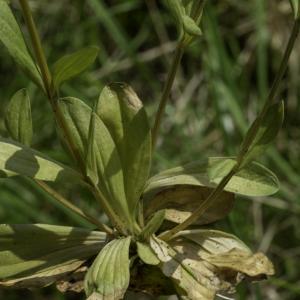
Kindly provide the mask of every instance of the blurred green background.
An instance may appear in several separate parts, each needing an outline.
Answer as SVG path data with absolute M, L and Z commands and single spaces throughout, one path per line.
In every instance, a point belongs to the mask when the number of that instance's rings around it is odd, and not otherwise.
M 262 105 L 280 61 L 293 21 L 289 0 L 231 0 L 217 1 L 209 0 L 204 13 L 203 26 L 204 35 L 190 46 L 185 55 L 172 92 L 172 99 L 167 107 L 153 163 L 153 172 L 209 156 L 235 155 L 244 133 Z M 125 81 L 131 84 L 145 104 L 152 122 L 176 43 L 176 29 L 172 18 L 159 1 L 151 0 L 59 0 L 54 1 L 32 0 L 31 4 L 50 65 L 63 55 L 89 45 L 97 45 L 100 49 L 99 57 L 93 67 L 81 76 L 63 85 L 62 94 L 77 97 L 92 105 L 104 85 L 113 81 Z M 298 39 L 278 96 L 286 99 L 285 122 L 276 143 L 260 160 L 277 174 L 281 182 L 281 191 L 272 197 L 251 199 L 239 197 L 232 212 L 227 219 L 215 225 L 239 236 L 254 250 L 266 252 L 275 265 L 277 275 L 262 283 L 252 285 L 242 283 L 233 299 L 259 300 L 263 299 L 300 300 L 300 84 L 300 39 Z M 30 181 L 23 178 L 0 180 L 0 223 L 42 223 L 87 226 L 89 225 L 57 204 Z M 0 135 L 7 136 L 3 120 L 7 103 L 14 92 L 23 87 L 28 87 L 31 95 L 35 133 L 34 147 L 61 161 L 68 162 L 55 133 L 53 120 L 48 103 L 38 90 L 25 78 L 12 61 L 5 49 L 0 47 Z M 20 291 L 0 290 L 0 299 L 12 300 L 19 299 L 48 300 L 81 299 L 85 297 L 74 294 L 61 295 L 52 287 L 36 291 Z M 55 187 L 75 202 L 92 213 L 96 213 L 93 200 L 89 194 L 68 183 L 63 187 Z M 16 0 L 12 2 L 16 15 L 27 35 Z

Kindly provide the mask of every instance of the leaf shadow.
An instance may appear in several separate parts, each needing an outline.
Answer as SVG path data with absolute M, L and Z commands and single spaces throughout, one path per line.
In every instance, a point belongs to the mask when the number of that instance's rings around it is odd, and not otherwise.
M 0 225 L 7 226 L 8 230 L 0 233 L 0 256 L 1 262 L 0 271 L 6 268 L 7 272 L 6 277 L 10 277 L 14 278 L 32 275 L 54 265 L 77 259 L 85 260 L 97 254 L 103 246 L 103 241 L 85 244 L 90 233 L 90 231 L 79 228 L 72 228 L 69 233 L 61 234 L 55 233 L 55 225 L 52 230 L 48 230 L 45 226 L 38 224 L 14 224 L 12 225 Z M 62 267 L 62 275 L 65 270 Z M 16 267 L 16 274 L 13 274 Z M 27 266 L 23 264 L 27 262 Z M 13 257 L 9 254 L 13 254 Z

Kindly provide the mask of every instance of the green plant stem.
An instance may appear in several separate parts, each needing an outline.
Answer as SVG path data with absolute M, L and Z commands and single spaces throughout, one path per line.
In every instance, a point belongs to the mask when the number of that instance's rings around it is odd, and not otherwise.
M 199 219 L 204 212 L 210 207 L 222 192 L 227 184 L 230 180 L 239 170 L 243 162 L 243 159 L 256 135 L 260 126 L 260 122 L 255 121 L 251 126 L 253 129 L 250 136 L 247 140 L 247 144 L 243 145 L 243 146 L 238 155 L 237 159 L 237 163 L 232 169 L 221 181 L 208 197 L 199 207 L 193 214 L 182 223 L 176 226 L 169 231 L 162 233 L 159 237 L 164 240 L 169 240 L 173 238 L 178 232 L 185 229 Z M 258 117 L 259 120 L 262 120 L 267 111 L 269 107 L 273 102 L 277 93 L 281 80 L 287 68 L 289 58 L 297 37 L 299 32 L 300 20 L 299 16 L 295 21 L 293 27 L 288 43 L 281 61 L 279 69 L 272 84 L 269 95 L 265 103 L 263 108 Z
M 271 105 L 274 100 L 278 90 L 279 85 L 286 71 L 291 53 L 294 47 L 295 42 L 299 33 L 300 20 L 299 16 L 294 22 L 291 34 L 289 38 L 288 43 L 285 50 L 284 55 L 281 61 L 280 66 L 272 85 L 270 90 L 269 95 L 265 103 L 262 111 L 261 113 L 263 116 L 270 105 Z
M 61 129 L 66 141 L 66 143 L 73 158 L 78 165 L 81 172 L 85 177 L 86 182 L 92 187 L 94 187 L 91 181 L 87 178 L 86 173 L 85 163 L 82 158 L 74 144 L 73 140 L 70 134 L 64 117 L 59 107 L 55 98 L 56 92 L 53 88 L 51 76 L 47 62 L 40 39 L 30 8 L 28 4 L 28 0 L 19 0 L 32 43 L 36 60 L 41 71 L 43 81 L 47 96 L 50 103 L 56 120 L 58 125 Z M 102 194 L 98 189 L 94 194 L 105 212 L 110 218 L 114 225 L 119 224 L 118 217 L 114 213 L 108 202 Z M 123 233 L 124 232 L 119 226 L 115 227 Z
M 296 40 L 299 33 L 300 21 L 299 17 L 295 19 L 291 33 L 283 56 L 280 64 L 279 69 L 273 82 L 268 96 L 261 111 L 258 116 L 256 121 L 252 124 L 249 132 L 249 136 L 247 138 L 244 142 L 238 155 L 238 163 L 242 163 L 243 158 L 248 151 L 250 146 L 255 138 L 257 133 L 264 118 L 269 108 L 273 103 L 279 88 L 282 79 L 286 71 L 288 64 L 289 59 Z
M 111 235 L 113 234 L 113 230 L 108 226 L 100 222 L 92 216 L 82 210 L 63 197 L 63 196 L 58 193 L 48 185 L 42 181 L 38 180 L 35 180 L 38 186 L 39 186 L 61 204 L 86 220 L 90 223 L 95 225 L 101 230 L 102 230 Z
M 83 174 L 85 173 L 85 167 L 84 163 L 73 142 L 67 129 L 66 123 L 62 113 L 54 98 L 55 92 L 52 86 L 52 80 L 51 75 L 43 49 L 36 25 L 33 18 L 28 2 L 28 0 L 19 0 L 22 10 L 26 24 L 28 29 L 37 63 L 41 72 L 42 78 L 48 99 L 50 103 L 57 122 L 63 133 L 67 143 L 70 152 Z
M 237 167 L 233 167 L 233 168 L 221 181 L 218 185 L 205 200 L 193 213 L 192 215 L 183 222 L 174 227 L 170 230 L 159 235 L 159 238 L 163 240 L 167 241 L 171 239 L 179 232 L 185 229 L 199 219 L 199 218 L 214 202 L 220 195 L 223 191 L 224 188 L 230 180 L 236 173 L 237 171 Z
M 50 98 L 51 92 L 51 74 L 49 70 L 42 46 L 37 29 L 34 22 L 29 5 L 27 0 L 19 0 L 23 13 L 24 17 L 30 36 L 32 43 L 35 56 L 41 72 L 43 82 L 47 93 Z
M 152 131 L 152 148 L 154 149 L 156 145 L 157 140 L 160 126 L 167 102 L 169 98 L 170 94 L 174 81 L 176 75 L 184 52 L 184 47 L 182 41 L 180 41 L 177 46 L 175 52 L 171 67 L 169 71 L 168 75 L 163 91 L 162 95 L 156 115 L 155 122 Z

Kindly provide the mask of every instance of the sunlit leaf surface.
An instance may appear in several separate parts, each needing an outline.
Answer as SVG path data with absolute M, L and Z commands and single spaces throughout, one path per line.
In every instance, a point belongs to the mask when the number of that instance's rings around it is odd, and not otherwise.
M 122 299 L 128 287 L 130 278 L 129 267 L 130 260 L 129 259 L 129 249 L 131 238 L 127 237 L 113 240 L 106 245 L 99 254 L 93 263 L 88 272 L 85 279 L 85 290 L 89 300 L 103 300 L 108 299 L 115 300 Z
M 96 254 L 102 249 L 105 244 L 107 234 L 100 232 L 71 227 L 39 224 L 25 225 L 21 225 L 0 225 L 0 279 L 1 277 L 0 286 L 25 287 L 39 287 L 50 284 L 70 272 L 77 269 L 81 265 L 88 259 Z

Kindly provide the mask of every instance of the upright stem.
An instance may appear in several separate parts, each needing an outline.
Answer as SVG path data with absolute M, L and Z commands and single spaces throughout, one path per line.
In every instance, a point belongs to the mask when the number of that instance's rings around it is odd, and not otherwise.
M 93 187 L 92 183 L 86 175 L 85 164 L 80 154 L 75 146 L 72 138 L 70 134 L 64 117 L 54 97 L 56 93 L 55 92 L 52 87 L 52 81 L 51 76 L 38 32 L 27 0 L 19 0 L 28 29 L 32 43 L 36 60 L 41 71 L 43 81 L 47 96 L 50 103 L 56 120 L 58 125 L 61 129 L 63 133 L 70 152 L 74 159 L 78 165 L 88 184 Z M 111 218 L 111 220 L 114 224 L 118 224 L 118 216 L 115 215 L 107 200 L 103 196 L 99 190 L 94 193 L 97 199 L 102 205 L 102 207 L 107 215 Z M 118 231 L 121 228 L 117 227 Z
M 49 70 L 45 56 L 43 50 L 39 35 L 34 22 L 29 5 L 27 0 L 19 0 L 23 13 L 26 24 L 27 25 L 30 36 L 32 43 L 35 56 L 41 72 L 43 82 L 49 97 L 51 94 L 51 74 Z
M 260 126 L 260 122 L 255 122 L 254 126 L 249 139 L 247 139 L 247 146 L 242 148 L 239 154 L 238 153 L 237 163 L 232 169 L 221 181 L 218 185 L 192 215 L 188 218 L 182 223 L 176 226 L 169 231 L 162 233 L 159 237 L 164 240 L 169 240 L 173 238 L 178 232 L 183 230 L 200 218 L 203 213 L 211 206 L 220 195 L 229 181 L 239 170 L 242 164 L 244 155 L 247 151 L 249 146 L 255 137 Z M 273 102 L 279 87 L 280 82 L 286 70 L 289 58 L 299 32 L 300 22 L 300 16 L 295 21 L 293 27 L 288 43 L 281 61 L 279 69 L 276 75 L 274 80 L 268 97 L 265 103 L 263 108 L 258 117 L 258 118 L 262 119 L 266 113 L 268 108 Z M 252 123 L 251 127 L 254 125 Z
M 296 40 L 299 32 L 300 18 L 298 17 L 294 22 L 291 34 L 289 38 L 288 43 L 285 50 L 284 55 L 281 61 L 279 69 L 271 87 L 268 98 L 267 99 L 264 105 L 263 109 L 261 113 L 263 116 L 266 112 L 267 108 L 271 105 L 275 98 L 281 80 L 284 75 L 287 68 L 289 59 Z
M 235 174 L 237 170 L 237 167 L 234 167 L 221 181 L 218 185 L 210 194 L 200 206 L 194 211 L 192 215 L 183 222 L 174 227 L 170 230 L 161 234 L 159 238 L 164 240 L 167 241 L 171 239 L 173 237 L 180 231 L 184 230 L 185 229 L 199 219 L 199 218 L 212 204 L 220 195 L 223 191 L 224 188 L 230 180 Z
M 92 216 L 82 210 L 63 197 L 63 196 L 58 193 L 48 185 L 42 181 L 38 180 L 34 180 L 39 186 L 56 200 L 64 206 L 72 211 L 86 220 L 90 223 L 95 225 L 100 229 L 104 231 L 109 234 L 113 234 L 113 230 L 108 226 L 100 222 Z
M 253 141 L 267 112 L 268 109 L 272 104 L 278 91 L 281 81 L 284 75 L 287 68 L 289 59 L 296 40 L 299 32 L 300 22 L 300 17 L 297 17 L 294 22 L 292 30 L 283 56 L 277 73 L 272 84 L 268 97 L 265 102 L 263 107 L 257 118 L 251 126 L 247 136 L 243 143 L 237 159 L 239 163 L 243 163 L 242 162 L 244 155 L 248 152 L 249 148 Z
M 180 41 L 177 46 L 170 70 L 169 71 L 168 75 L 163 91 L 158 110 L 156 114 L 156 117 L 153 129 L 152 130 L 152 143 L 153 149 L 155 148 L 162 119 L 168 99 L 169 99 L 170 94 L 178 68 L 184 52 L 184 47 L 182 43 L 182 41 Z
M 27 0 L 19 0 L 22 10 L 26 24 L 27 25 L 33 48 L 36 59 L 41 72 L 42 78 L 48 99 L 50 103 L 57 122 L 62 131 L 64 135 L 70 152 L 73 157 L 77 163 L 83 174 L 85 171 L 84 163 L 73 142 L 68 131 L 65 120 L 58 105 L 54 98 L 55 92 L 52 87 L 52 82 L 51 75 L 43 49 L 39 35 Z
M 123 223 L 120 219 L 120 218 L 114 211 L 111 207 L 101 191 L 98 187 L 91 182 L 92 192 L 94 196 L 98 201 L 100 205 L 107 215 L 115 228 L 117 229 L 117 231 L 124 235 L 128 235 L 128 233 Z

